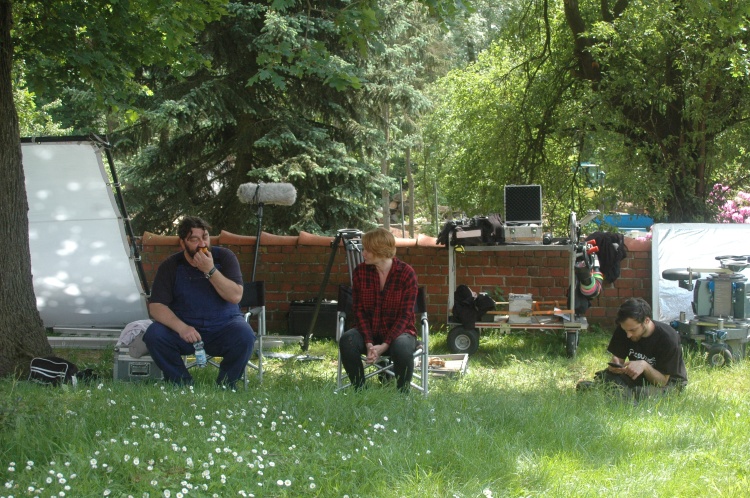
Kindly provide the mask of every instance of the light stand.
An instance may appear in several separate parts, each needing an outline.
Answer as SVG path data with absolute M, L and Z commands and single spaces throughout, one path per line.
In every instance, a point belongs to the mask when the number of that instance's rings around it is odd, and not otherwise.
M 259 250 L 261 242 L 262 226 L 263 213 L 264 203 L 258 203 L 257 216 L 257 228 L 256 237 L 255 252 L 253 264 L 251 282 L 255 281 L 256 274 L 256 270 L 259 257 Z

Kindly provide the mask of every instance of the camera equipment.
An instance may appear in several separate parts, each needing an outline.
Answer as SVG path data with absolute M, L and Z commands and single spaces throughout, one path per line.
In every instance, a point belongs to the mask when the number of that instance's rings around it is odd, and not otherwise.
M 679 287 L 693 291 L 692 310 L 695 316 L 688 320 L 685 312 L 680 312 L 680 318 L 670 323 L 688 344 L 700 344 L 707 350 L 709 363 L 714 366 L 725 365 L 744 357 L 746 344 L 750 338 L 750 297 L 747 292 L 747 276 L 739 272 L 750 266 L 750 256 L 717 256 L 721 268 L 700 268 L 670 269 L 662 271 L 662 277 L 667 280 L 678 281 Z M 702 278 L 702 272 L 711 272 L 707 277 Z

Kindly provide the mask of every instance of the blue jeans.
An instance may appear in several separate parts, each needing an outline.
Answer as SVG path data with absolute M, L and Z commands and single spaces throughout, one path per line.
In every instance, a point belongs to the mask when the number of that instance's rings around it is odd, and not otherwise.
M 232 386 L 242 377 L 253 350 L 256 337 L 250 325 L 246 322 L 240 313 L 223 322 L 210 327 L 196 327 L 202 338 L 206 355 L 222 357 L 216 383 Z M 179 334 L 158 322 L 154 322 L 145 333 L 143 339 L 153 359 L 164 375 L 165 380 L 180 384 L 192 384 L 192 377 L 185 366 L 182 356 L 195 353 L 193 345 L 180 338 Z

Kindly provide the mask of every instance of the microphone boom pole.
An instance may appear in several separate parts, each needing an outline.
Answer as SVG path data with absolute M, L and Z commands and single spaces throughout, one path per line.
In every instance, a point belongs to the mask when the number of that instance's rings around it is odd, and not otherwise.
M 264 203 L 258 203 L 257 216 L 257 225 L 256 238 L 255 251 L 252 272 L 251 282 L 255 282 L 256 271 L 258 262 L 260 245 L 261 242 L 262 224 Z
M 287 206 L 293 205 L 296 200 L 296 190 L 293 185 L 287 183 L 271 184 L 260 184 L 247 183 L 241 185 L 238 189 L 237 194 L 240 201 L 246 203 L 257 204 L 257 227 L 255 251 L 252 273 L 252 281 L 255 281 L 262 231 L 262 224 L 264 204 L 268 203 Z

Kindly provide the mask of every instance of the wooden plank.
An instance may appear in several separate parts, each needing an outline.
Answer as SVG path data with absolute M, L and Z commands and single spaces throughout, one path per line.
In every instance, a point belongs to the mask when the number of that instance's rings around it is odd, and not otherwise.
M 569 314 L 573 313 L 573 310 L 566 310 L 558 309 L 560 310 L 532 311 L 489 311 L 485 314 L 492 315 L 516 315 L 527 316 L 544 315 L 565 314 Z

